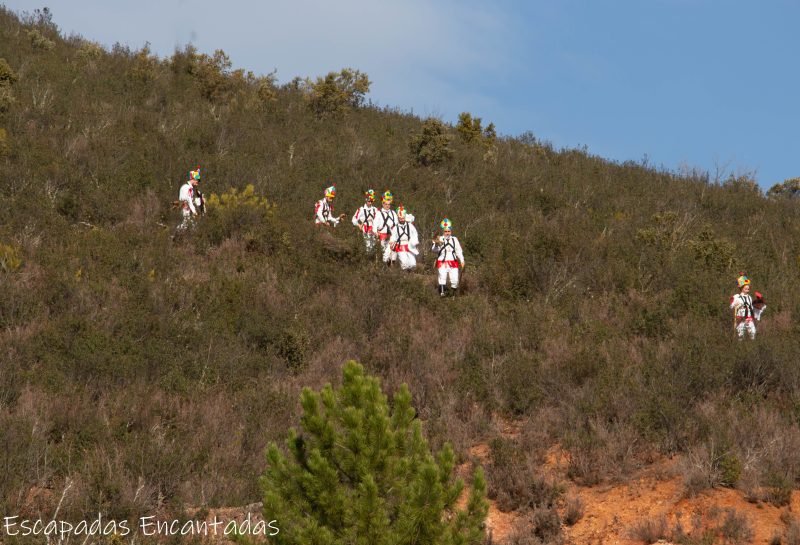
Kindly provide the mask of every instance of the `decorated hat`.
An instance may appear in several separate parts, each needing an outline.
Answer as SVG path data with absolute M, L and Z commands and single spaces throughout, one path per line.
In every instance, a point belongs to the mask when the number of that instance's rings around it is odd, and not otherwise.
M 375 191 L 372 189 L 368 189 L 364 194 L 365 200 L 367 200 L 370 202 L 374 202 L 375 200 Z
M 403 205 L 400 205 L 397 209 L 396 211 L 398 219 L 404 221 L 406 220 L 406 213 L 405 209 Z
M 201 176 L 200 172 L 200 168 L 199 166 L 194 170 L 190 170 L 189 173 L 189 179 L 191 180 L 195 180 L 200 181 Z
M 393 195 L 390 190 L 386 190 L 383 194 L 382 198 L 382 202 L 387 203 L 392 203 L 393 201 Z
M 743 288 L 745 285 L 749 285 L 751 282 L 749 278 L 750 277 L 748 277 L 742 273 L 740 273 L 740 275 L 737 279 L 737 283 L 739 288 Z
M 336 194 L 336 190 L 335 185 L 326 188 L 325 191 L 325 197 L 335 198 Z
M 448 218 L 444 218 L 440 223 L 440 226 L 443 231 L 446 230 L 452 230 L 452 223 Z

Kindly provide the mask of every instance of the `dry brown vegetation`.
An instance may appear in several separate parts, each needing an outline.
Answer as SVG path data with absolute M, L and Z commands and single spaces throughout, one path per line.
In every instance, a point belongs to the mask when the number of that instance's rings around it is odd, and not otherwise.
M 479 442 L 491 442 L 490 491 L 508 509 L 525 508 L 530 539 L 557 539 L 551 512 L 559 485 L 536 473 L 549 445 L 561 443 L 568 452 L 568 478 L 584 485 L 624 481 L 658 455 L 685 454 L 681 493 L 691 497 L 710 487 L 740 489 L 755 501 L 785 506 L 800 478 L 800 373 L 796 318 L 800 313 L 800 207 L 787 195 L 764 196 L 746 175 L 711 181 L 706 173 L 676 173 L 638 163 L 613 164 L 579 149 L 558 150 L 529 134 L 476 145 L 445 124 L 427 123 L 407 113 L 364 105 L 341 72 L 317 81 L 339 90 L 331 93 L 299 80 L 285 85 L 232 68 L 223 52 L 207 56 L 187 47 L 165 60 L 120 46 L 108 52 L 78 37 L 63 38 L 47 13 L 19 17 L 0 9 L 0 297 L 0 513 L 50 514 L 66 489 L 60 514 L 75 518 L 100 511 L 116 519 L 154 512 L 182 513 L 185 506 L 245 505 L 256 501 L 265 445 L 297 422 L 299 388 L 334 381 L 342 362 L 355 358 L 380 377 L 389 393 L 408 382 L 433 447 L 450 439 L 459 453 Z M 359 236 L 345 226 L 324 234 L 310 224 L 312 204 L 331 180 L 338 185 L 337 212 L 353 213 L 365 188 L 390 189 L 415 214 L 421 237 L 429 240 L 444 214 L 452 219 L 469 262 L 462 297 L 441 301 L 435 295 L 430 255 L 423 253 L 419 275 L 385 271 L 364 254 Z M 252 186 L 269 206 L 242 203 L 210 210 L 190 236 L 171 238 L 179 220 L 170 209 L 186 170 L 201 164 L 206 195 Z M 747 270 L 769 305 L 756 343 L 735 343 L 727 303 L 738 271 Z M 505 437 L 493 422 L 496 414 L 524 422 L 518 437 Z M 745 536 L 744 526 L 732 519 L 728 531 Z

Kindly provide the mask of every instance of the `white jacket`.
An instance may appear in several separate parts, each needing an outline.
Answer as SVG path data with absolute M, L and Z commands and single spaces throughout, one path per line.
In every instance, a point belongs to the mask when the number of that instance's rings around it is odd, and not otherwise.
M 362 231 L 366 233 L 371 230 L 367 228 L 372 228 L 378 211 L 374 206 L 365 204 L 358 208 L 352 218 L 352 224 L 357 227 L 361 227 Z
M 441 244 L 434 242 L 432 249 L 433 252 L 437 252 L 437 262 L 449 262 L 458 261 L 463 268 L 464 264 L 464 258 L 462 248 L 457 238 L 453 235 L 445 237 L 441 237 Z
M 759 309 L 754 307 L 752 298 L 749 294 L 745 295 L 740 293 L 732 296 L 731 299 L 730 308 L 735 310 L 735 314 L 737 318 L 745 318 L 750 317 L 760 321 L 761 315 L 766 308 L 765 304 Z
M 194 195 L 194 189 L 190 182 L 187 181 L 180 189 L 179 195 L 179 199 L 182 203 L 186 203 L 184 206 L 185 209 L 188 204 L 188 208 L 193 215 L 197 213 L 195 207 L 193 195 Z
M 335 226 L 339 224 L 339 218 L 333 215 L 333 207 L 328 202 L 326 197 L 315 203 L 315 224 L 325 224 L 329 223 Z
M 373 224 L 374 233 L 380 234 L 384 233 L 387 234 L 391 234 L 393 227 L 397 225 L 398 221 L 397 215 L 394 210 L 384 210 L 380 207 L 377 211 Z
M 398 245 L 408 245 L 408 251 L 416 255 L 419 253 L 417 247 L 419 243 L 418 233 L 414 225 L 408 222 L 398 223 L 391 231 L 390 244 L 396 243 Z

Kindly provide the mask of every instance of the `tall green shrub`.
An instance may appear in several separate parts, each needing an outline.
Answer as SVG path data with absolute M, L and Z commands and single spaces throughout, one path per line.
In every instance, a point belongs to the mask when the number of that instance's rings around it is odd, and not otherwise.
M 287 443 L 289 455 L 285 456 L 273 442 L 268 449 L 268 467 L 262 479 L 265 515 L 277 521 L 282 531 L 271 539 L 276 544 L 361 544 L 365 545 L 402 544 L 476 544 L 482 541 L 481 525 L 487 513 L 483 472 L 480 468 L 475 471 L 468 502 L 463 510 L 455 507 L 463 488 L 463 481 L 453 479 L 455 460 L 452 449 L 448 444 L 435 456 L 431 453 L 411 404 L 411 396 L 405 384 L 396 395 L 391 409 L 376 378 L 365 375 L 362 366 L 351 360 L 344 366 L 342 387 L 335 390 L 329 385 L 317 393 L 307 388 L 302 393 L 301 433 L 292 429 Z
M 442 122 L 434 118 L 429 118 L 424 122 L 421 132 L 412 136 L 409 142 L 409 148 L 412 160 L 418 165 L 423 166 L 430 166 L 443 162 L 452 156 L 452 151 L 449 147 L 450 139 Z

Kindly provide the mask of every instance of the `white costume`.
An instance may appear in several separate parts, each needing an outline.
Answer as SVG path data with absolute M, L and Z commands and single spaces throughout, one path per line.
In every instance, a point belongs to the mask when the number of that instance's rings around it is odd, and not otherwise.
M 760 321 L 761 315 L 767 306 L 762 304 L 761 308 L 754 308 L 752 297 L 748 294 L 739 293 L 731 297 L 730 308 L 735 310 L 736 326 L 736 331 L 739 338 L 742 339 L 746 331 L 751 340 L 755 338 L 756 333 L 755 320 Z
M 419 242 L 417 230 L 411 222 L 414 217 L 407 213 L 405 222 L 399 223 L 391 230 L 391 234 L 389 240 L 389 244 L 384 251 L 384 262 L 399 260 L 402 270 L 409 270 L 416 267 L 416 256 L 419 253 L 417 247 Z
M 367 252 L 372 253 L 375 248 L 376 236 L 374 230 L 374 222 L 378 211 L 371 203 L 367 203 L 358 208 L 352 218 L 352 225 L 359 227 L 363 234 Z
M 389 241 L 393 229 L 398 223 L 397 213 L 393 210 L 385 210 L 381 208 L 377 210 L 377 213 L 373 222 L 373 229 L 381 242 L 381 250 L 384 256 L 383 261 L 388 262 L 391 255 L 391 250 L 389 245 Z
M 459 266 L 464 267 L 464 260 L 462 248 L 458 240 L 455 236 L 442 236 L 439 243 L 435 242 L 432 247 L 432 251 L 437 253 L 436 265 L 438 273 L 438 282 L 440 289 L 440 294 L 444 295 L 444 290 L 449 276 L 451 286 L 454 290 L 458 288 L 459 276 Z
M 186 229 L 191 223 L 192 219 L 197 213 L 194 200 L 194 188 L 190 181 L 187 181 L 180 189 L 179 196 L 179 200 L 181 204 L 183 219 L 182 223 L 179 225 L 178 229 Z
M 339 218 L 333 215 L 333 208 L 326 197 L 315 203 L 315 224 L 319 225 L 320 224 L 337 226 L 339 222 Z

